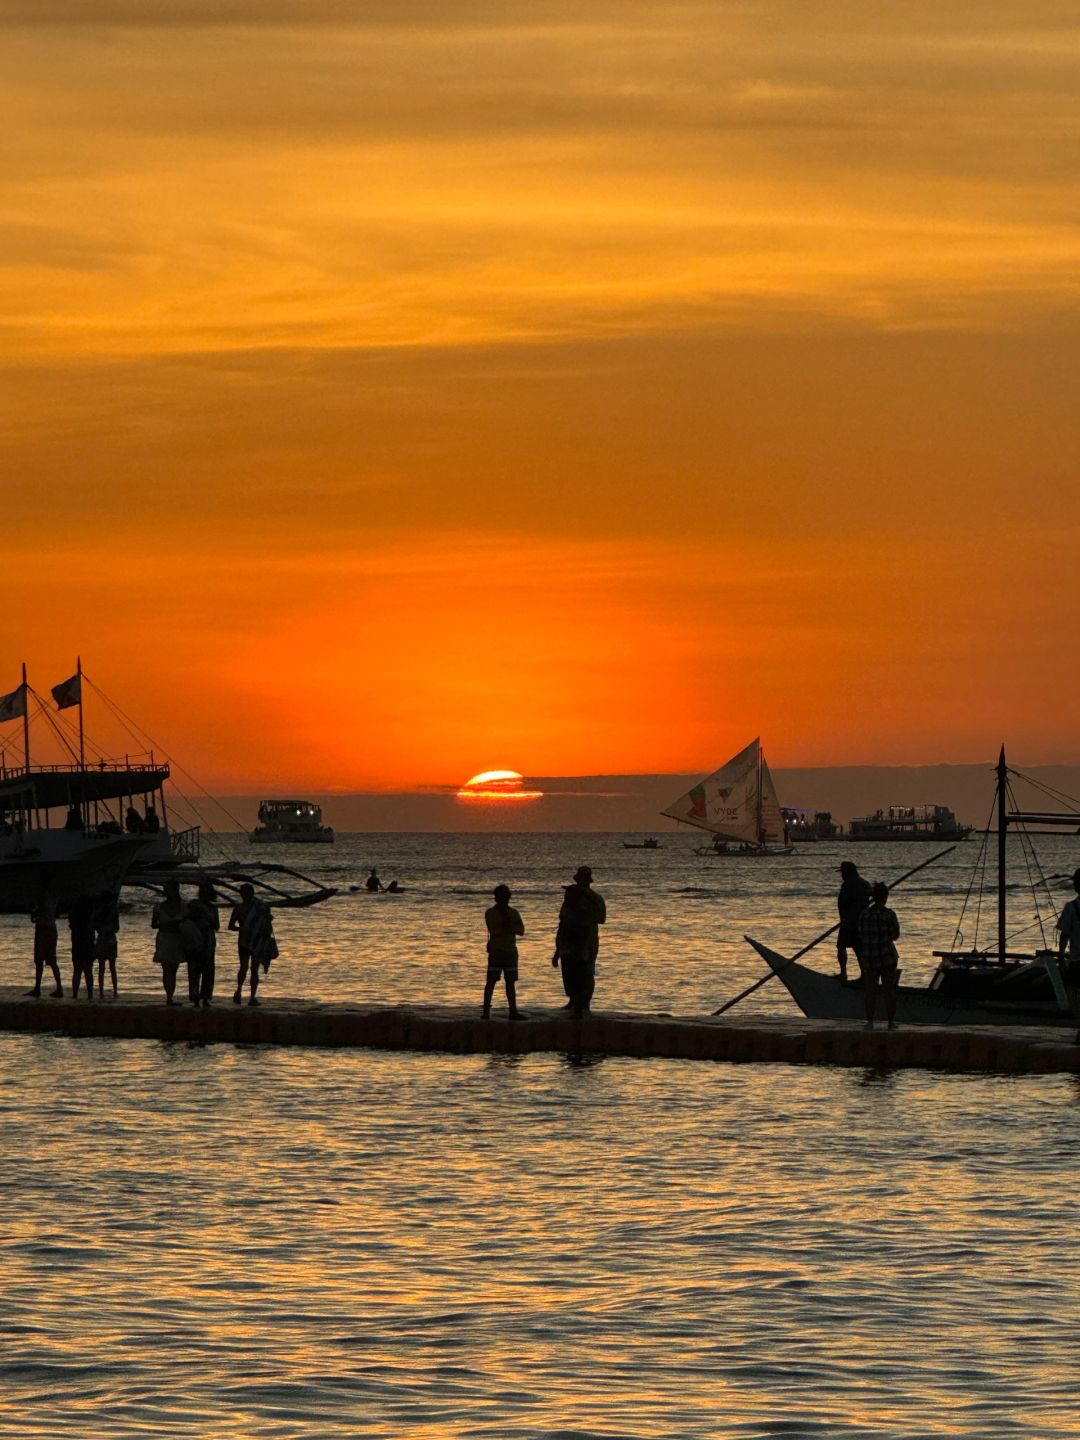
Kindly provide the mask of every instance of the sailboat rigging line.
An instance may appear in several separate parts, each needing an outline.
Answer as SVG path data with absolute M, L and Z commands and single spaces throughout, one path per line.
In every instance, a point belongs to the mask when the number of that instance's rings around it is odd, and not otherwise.
M 958 919 L 953 941 L 953 949 L 960 949 L 963 942 L 963 923 L 977 878 L 979 883 L 976 893 L 975 922 L 975 944 L 977 945 L 980 930 L 982 899 L 985 888 L 985 874 L 988 855 L 988 840 L 994 809 L 993 803 L 983 832 L 981 845 L 972 870 L 971 876 Z
M 136 735 L 167 756 L 172 766 L 179 770 L 198 791 L 220 809 L 236 827 L 238 833 L 246 833 L 246 828 L 217 797 L 213 796 L 198 780 L 177 761 L 113 701 L 83 672 L 83 677 L 95 692 L 132 734 Z M 216 829 L 203 818 L 193 800 L 179 792 L 199 817 L 201 821 L 220 843 L 220 836 Z
M 789 966 L 793 964 L 840 928 L 839 921 L 827 930 L 803 947 L 787 960 L 785 965 L 769 972 L 712 1013 L 714 1017 L 725 1013 L 771 980 Z M 923 861 L 890 884 L 890 891 L 914 875 L 952 852 L 957 847 L 953 845 Z
M 1080 800 L 1043 782 L 1021 772 L 1010 768 L 1009 773 L 1038 791 L 1073 808 L 1080 808 Z
M 1042 873 L 1034 849 L 1034 843 L 1023 821 L 1013 823 L 1019 835 L 1021 852 L 1024 858 L 1037 921 L 1044 949 L 1048 947 L 1036 881 L 1032 872 L 1032 860 L 1042 879 Z M 1014 811 L 1020 809 L 1011 783 L 1006 779 L 1006 792 L 1010 803 Z M 1034 928 L 1032 924 L 1024 929 Z M 1043 886 L 1048 890 L 1043 879 Z

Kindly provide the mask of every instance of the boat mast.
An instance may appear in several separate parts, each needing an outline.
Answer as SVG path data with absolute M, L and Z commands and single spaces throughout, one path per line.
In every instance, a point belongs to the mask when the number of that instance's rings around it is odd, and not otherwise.
M 1007 949 L 1006 932 L 1007 916 L 1006 885 L 1007 795 L 1007 769 L 1004 744 L 1002 745 L 997 766 L 998 855 L 998 947 L 999 961 L 1004 963 Z
M 81 666 L 81 656 L 77 656 L 77 685 L 79 716 L 79 755 L 80 769 L 85 770 L 85 753 L 83 711 L 83 682 Z
M 24 768 L 28 773 L 30 768 L 30 746 L 28 708 L 28 688 L 26 664 L 22 662 L 21 672 L 22 676 L 21 683 L 23 707 L 22 715 L 23 721 L 24 753 Z

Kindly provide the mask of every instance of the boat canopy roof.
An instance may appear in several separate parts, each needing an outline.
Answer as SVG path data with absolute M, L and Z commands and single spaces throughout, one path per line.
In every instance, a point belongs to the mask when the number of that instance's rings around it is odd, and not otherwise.
M 7 772 L 0 780 L 0 809 L 20 808 L 28 804 L 39 809 L 60 808 L 90 802 L 141 796 L 159 790 L 171 772 L 166 764 L 123 765 L 101 762 L 94 766 L 64 765 L 36 767 Z

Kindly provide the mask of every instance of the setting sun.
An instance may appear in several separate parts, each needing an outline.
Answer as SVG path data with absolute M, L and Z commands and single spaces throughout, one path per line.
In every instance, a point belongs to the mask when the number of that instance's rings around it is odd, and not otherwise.
M 474 775 L 455 793 L 458 800 L 477 802 L 533 801 L 542 797 L 542 791 L 524 788 L 524 777 L 518 772 L 510 770 L 489 770 Z

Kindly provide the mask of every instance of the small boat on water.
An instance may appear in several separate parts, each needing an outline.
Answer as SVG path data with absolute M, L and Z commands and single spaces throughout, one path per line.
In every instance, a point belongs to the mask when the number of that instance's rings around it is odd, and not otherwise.
M 302 800 L 262 800 L 258 812 L 259 825 L 250 835 L 251 843 L 333 844 L 336 836 L 332 827 L 323 825 L 321 808 L 313 802 Z
M 991 836 L 997 838 L 996 932 L 987 946 L 980 943 L 979 923 L 983 908 L 972 881 L 951 948 L 932 952 L 938 964 L 928 986 L 898 986 L 896 1018 L 900 1024 L 961 1025 L 1075 1025 L 1052 940 L 1055 900 L 1038 860 L 1027 824 L 1076 827 L 1080 812 L 1070 798 L 1038 786 L 1058 803 L 1069 802 L 1075 808 L 1033 811 L 1016 808 L 1011 779 L 1027 779 L 1008 767 L 1003 746 L 997 766 L 997 829 L 986 831 L 974 875 L 982 874 Z M 804 1015 L 816 1019 L 864 1019 L 864 994 L 859 982 L 843 982 L 837 973 L 825 973 L 801 962 L 801 954 L 787 958 L 751 936 L 745 937 L 784 985 Z M 1042 943 L 1037 949 L 1021 950 L 1010 940 L 1006 858 L 1010 826 L 1021 838 L 1026 870 L 1034 877 L 1035 921 Z M 965 946 L 963 927 L 968 908 L 974 908 L 975 931 L 971 944 Z M 1025 922 L 1021 934 L 1033 926 Z
M 655 837 L 649 837 L 644 840 L 639 842 L 623 842 L 623 848 L 632 849 L 657 850 L 664 848 Z
M 775 786 L 758 737 L 719 769 L 704 778 L 661 813 L 677 821 L 710 832 L 713 844 L 696 848 L 697 855 L 745 858 L 762 858 L 793 854 Z
M 853 818 L 850 823 L 847 838 L 852 841 L 888 841 L 941 843 L 966 839 L 974 827 L 960 824 L 951 808 L 936 805 L 891 806 L 886 810 L 880 809 L 871 815 Z

